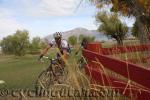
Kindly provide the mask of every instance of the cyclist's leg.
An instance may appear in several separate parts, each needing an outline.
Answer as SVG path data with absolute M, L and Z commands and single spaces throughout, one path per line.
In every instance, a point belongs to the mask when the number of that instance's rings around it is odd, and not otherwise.
M 63 58 L 67 56 L 62 55 L 66 53 L 62 51 L 61 54 L 57 53 L 57 57 L 56 55 L 58 62 L 58 66 L 56 67 L 58 71 L 59 70 L 60 73 L 63 73 L 65 65 L 65 62 L 66 58 Z
M 63 83 L 66 78 L 65 79 L 66 75 L 66 74 L 65 70 L 66 72 L 65 67 L 66 64 L 65 64 L 67 60 L 69 55 L 68 54 L 66 50 L 62 50 L 61 54 L 58 53 L 57 56 L 58 61 L 59 65 L 60 66 L 57 66 L 59 72 L 57 73 L 61 74 L 57 76 L 56 79 L 58 82 L 59 83 Z
M 61 54 L 58 53 L 57 55 L 57 59 L 58 59 L 61 65 L 65 65 L 66 64 L 69 57 L 69 53 L 68 53 L 67 49 L 62 49 Z

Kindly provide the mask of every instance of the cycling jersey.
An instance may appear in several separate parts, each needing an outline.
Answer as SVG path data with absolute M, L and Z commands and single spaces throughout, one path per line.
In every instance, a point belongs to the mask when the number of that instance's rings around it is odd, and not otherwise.
M 68 49 L 69 47 L 69 45 L 67 41 L 63 39 L 62 38 L 60 46 L 62 50 L 63 49 Z M 49 45 L 53 47 L 57 47 L 57 44 L 54 38 L 53 40 L 49 42 Z
M 57 44 L 55 40 L 56 39 L 52 39 L 51 41 L 45 38 L 46 42 L 52 47 L 58 47 L 59 49 L 62 54 L 63 54 L 63 50 L 66 50 L 68 53 L 68 55 L 71 51 L 70 47 L 68 43 L 65 39 L 61 39 L 61 43 L 59 48 L 57 45 Z

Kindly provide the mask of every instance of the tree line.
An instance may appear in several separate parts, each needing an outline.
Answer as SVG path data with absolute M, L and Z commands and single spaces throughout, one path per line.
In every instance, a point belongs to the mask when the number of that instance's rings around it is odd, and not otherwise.
M 13 35 L 9 35 L 9 36 L 3 38 L 1 42 L 0 40 L 0 43 L 1 49 L 4 54 L 13 54 L 17 56 L 23 56 L 27 53 L 39 53 L 41 48 L 44 48 L 46 44 L 44 43 L 40 37 L 34 37 L 30 42 L 29 37 L 29 32 L 26 30 L 17 30 Z
M 39 54 L 41 49 L 43 49 L 47 45 L 40 37 L 36 37 L 32 38 L 32 40 L 29 39 L 29 32 L 26 30 L 18 30 L 12 35 L 8 35 L 8 36 L 3 38 L 0 42 L 0 46 L 2 51 L 2 53 L 7 54 L 12 54 L 18 56 L 24 56 L 26 54 Z M 81 42 L 83 38 L 87 38 L 87 40 L 92 41 L 96 40 L 95 39 L 94 37 L 86 36 L 85 36 L 81 34 L 78 39 L 77 37 L 73 35 L 69 37 L 67 41 L 68 41 L 70 45 L 74 46 Z
M 74 47 L 75 46 L 78 44 L 82 44 L 81 43 L 84 37 L 85 39 L 86 37 L 87 41 L 92 42 L 96 39 L 95 38 L 94 36 L 88 36 L 81 34 L 80 33 L 79 37 L 78 37 L 74 35 L 70 36 L 68 39 L 68 43 Z

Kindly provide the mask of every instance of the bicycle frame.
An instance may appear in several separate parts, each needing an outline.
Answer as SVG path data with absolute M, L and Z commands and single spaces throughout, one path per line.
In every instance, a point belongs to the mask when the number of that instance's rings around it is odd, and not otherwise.
M 47 69 L 44 70 L 40 73 L 36 82 L 36 86 L 42 85 L 40 86 L 44 87 L 48 87 L 47 88 L 51 85 L 54 85 L 55 83 L 56 82 L 60 84 L 61 83 L 67 78 L 64 78 L 65 76 L 64 72 L 65 74 L 63 67 L 60 66 L 59 59 L 55 58 L 57 59 L 52 59 L 46 56 L 42 57 L 50 60 L 50 63 Z M 62 76 L 63 81 L 62 82 L 59 80 L 61 79 L 57 77 Z M 40 61 L 45 62 L 43 60 Z

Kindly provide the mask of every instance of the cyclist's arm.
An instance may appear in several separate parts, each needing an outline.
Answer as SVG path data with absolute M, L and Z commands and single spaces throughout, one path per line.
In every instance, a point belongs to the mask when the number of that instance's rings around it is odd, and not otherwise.
M 49 45 L 41 52 L 41 55 L 43 55 L 47 54 L 48 50 L 52 47 Z
M 41 53 L 39 59 L 40 60 L 48 51 L 51 47 L 51 45 L 48 45 Z

